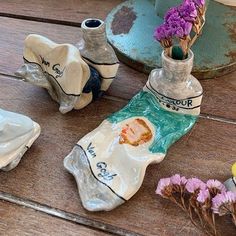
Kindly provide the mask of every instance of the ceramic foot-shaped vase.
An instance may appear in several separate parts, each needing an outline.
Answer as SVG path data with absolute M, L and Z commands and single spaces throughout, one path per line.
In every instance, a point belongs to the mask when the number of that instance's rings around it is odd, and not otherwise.
M 30 147 L 40 134 L 40 126 L 29 118 L 25 116 L 11 112 L 5 111 L 0 108 L 0 170 L 8 171 L 16 167 L 24 154 Z
M 110 116 L 102 122 L 100 126 L 85 136 L 78 142 L 70 154 L 64 159 L 64 166 L 76 179 L 82 204 L 86 209 L 91 211 L 110 210 L 130 199 L 138 190 L 142 184 L 146 169 L 149 164 L 161 162 L 165 156 L 169 147 L 192 128 L 197 119 L 200 112 L 200 107 L 202 96 L 202 88 L 198 80 L 191 75 L 191 71 L 193 63 L 193 53 L 190 51 L 188 59 L 181 61 L 177 61 L 169 58 L 163 53 L 162 57 L 163 65 L 162 69 L 153 70 L 150 75 L 147 83 L 143 89 L 124 108 Z
M 58 44 L 40 35 L 30 35 L 25 39 L 24 58 L 25 63 L 16 73 L 16 75 L 21 77 L 26 81 L 43 88 L 47 89 L 52 98 L 60 104 L 60 108 L 59 109 L 61 113 L 66 113 L 74 109 L 80 109 L 86 106 L 93 100 L 99 97 L 102 93 L 108 89 L 117 72 L 119 64 L 117 59 L 113 50 L 106 40 L 105 30 L 103 21 L 95 20 L 90 19 L 83 22 L 83 41 L 81 38 L 81 51 L 83 59 L 78 48 L 70 44 Z

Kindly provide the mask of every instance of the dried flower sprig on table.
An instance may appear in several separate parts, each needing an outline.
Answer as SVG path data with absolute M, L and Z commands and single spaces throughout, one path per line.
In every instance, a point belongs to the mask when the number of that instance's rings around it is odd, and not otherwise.
M 212 200 L 212 209 L 215 214 L 219 214 L 220 216 L 229 214 L 232 215 L 234 224 L 236 225 L 236 194 L 235 192 L 227 191 L 229 192 L 224 192 L 215 196 Z
M 217 213 L 220 216 L 228 214 L 231 214 L 233 221 L 236 227 L 236 193 L 231 192 L 226 190 L 225 186 L 221 182 L 217 180 L 209 180 L 205 183 L 198 178 L 194 178 L 186 179 L 186 177 L 177 174 L 169 178 L 165 178 L 160 180 L 156 190 L 156 194 L 160 195 L 164 198 L 168 199 L 178 205 L 181 209 L 187 213 L 192 223 L 198 228 L 205 231 L 209 235 L 218 235 L 217 230 L 215 218 Z
M 177 59 L 185 59 L 187 55 L 189 50 L 201 33 L 203 27 L 205 23 L 205 13 L 206 11 L 205 0 L 183 0 L 182 4 L 178 6 L 169 9 L 166 14 L 164 18 L 164 23 L 155 29 L 154 36 L 155 39 L 160 42 L 162 46 L 168 55 L 168 56 L 172 57 L 172 50 L 176 39 L 179 43 L 179 46 L 182 50 L 182 58 L 174 58 Z M 191 32 L 195 32 L 194 36 L 191 36 Z

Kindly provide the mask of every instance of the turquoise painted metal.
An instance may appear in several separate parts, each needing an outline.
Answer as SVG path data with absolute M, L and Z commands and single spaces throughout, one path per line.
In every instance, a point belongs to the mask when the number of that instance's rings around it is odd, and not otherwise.
M 165 11 L 170 7 L 179 4 L 180 0 L 167 0 L 163 1 L 157 0 L 129 0 L 119 5 L 111 11 L 107 18 L 107 27 L 106 29 L 109 41 L 116 50 L 119 59 L 134 68 L 145 73 L 149 73 L 152 69 L 161 67 L 161 56 L 162 48 L 159 43 L 154 40 L 153 35 L 154 29 L 163 22 L 163 16 Z M 208 6 L 206 21 L 202 35 L 195 44 L 192 49 L 195 55 L 193 74 L 200 79 L 209 78 L 213 78 L 236 70 L 236 7 L 229 6 L 210 0 Z

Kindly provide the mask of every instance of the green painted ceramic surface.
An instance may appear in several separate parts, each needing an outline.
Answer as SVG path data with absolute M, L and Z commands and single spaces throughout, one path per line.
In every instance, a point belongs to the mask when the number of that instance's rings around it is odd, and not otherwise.
M 162 48 L 159 43 L 155 41 L 153 37 L 154 29 L 164 21 L 162 17 L 164 7 L 160 10 L 155 8 L 155 1 L 151 0 L 129 0 L 114 8 L 107 18 L 107 33 L 109 41 L 113 45 L 122 61 L 139 70 L 149 73 L 152 69 L 161 67 L 161 56 Z M 225 74 L 236 69 L 236 35 L 235 31 L 236 25 L 236 7 L 226 6 L 217 2 L 210 0 L 208 7 L 206 18 L 206 22 L 202 35 L 195 44 L 192 49 L 195 55 L 193 73 L 199 78 L 210 78 Z M 162 1 L 161 5 L 165 4 L 165 9 L 173 5 L 173 0 Z M 175 0 L 177 5 L 180 0 Z
M 108 117 L 108 120 L 112 123 L 118 123 L 126 119 L 139 116 L 147 118 L 155 127 L 155 137 L 153 142 L 149 148 L 149 151 L 153 153 L 166 153 L 169 147 L 176 141 L 190 130 L 193 126 L 197 120 L 198 116 L 186 115 L 167 111 L 161 108 L 155 97 L 150 93 L 142 91 L 132 98 L 132 100 L 124 108 Z

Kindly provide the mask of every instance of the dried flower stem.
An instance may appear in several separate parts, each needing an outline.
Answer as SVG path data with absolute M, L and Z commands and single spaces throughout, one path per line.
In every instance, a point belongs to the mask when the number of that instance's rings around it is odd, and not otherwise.
M 201 23 L 201 27 L 200 28 L 196 30 L 196 34 L 195 35 L 190 41 L 188 45 L 187 51 L 191 50 L 190 49 L 193 45 L 199 36 L 201 35 L 203 27 L 204 27 L 205 23 L 205 16 L 202 16 L 201 19 L 199 19 Z
M 205 211 L 203 211 L 203 214 L 202 214 L 205 221 L 209 227 L 213 230 L 215 236 L 216 234 L 217 236 L 216 228 L 213 222 L 213 220 L 211 216 L 212 215 L 210 215 Z
M 236 215 L 232 213 L 231 214 L 233 219 L 233 223 L 235 224 L 236 227 Z
M 217 234 L 217 232 L 215 219 L 215 215 L 213 212 L 211 215 L 213 224 L 214 226 L 214 232 L 216 236 Z
M 172 46 L 170 47 L 166 47 L 165 50 L 166 54 L 170 57 L 172 57 Z
M 174 203 L 180 207 L 183 211 L 186 211 L 186 209 L 178 202 L 177 201 L 172 195 L 169 199 Z
M 201 224 L 202 226 L 201 227 L 194 221 L 192 212 L 192 208 L 193 207 L 189 206 L 189 210 L 188 213 L 190 214 L 188 214 L 191 221 L 194 226 L 200 230 L 202 230 L 203 229 L 206 233 L 208 235 L 212 236 L 212 235 L 205 227 L 202 222 L 201 217 L 199 217 L 200 222 L 201 220 Z

